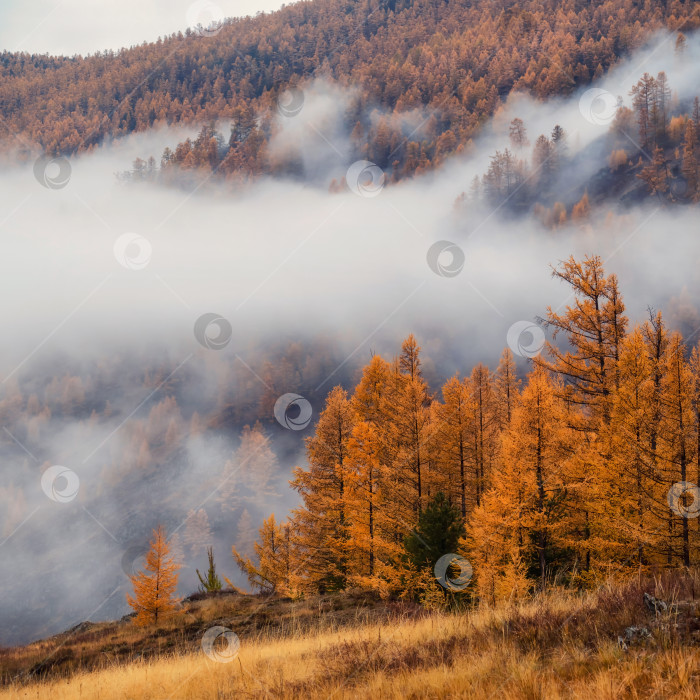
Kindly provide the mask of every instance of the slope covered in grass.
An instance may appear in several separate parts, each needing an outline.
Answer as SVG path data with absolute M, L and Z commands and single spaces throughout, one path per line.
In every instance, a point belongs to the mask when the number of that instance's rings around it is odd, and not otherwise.
M 101 660 L 95 671 L 73 670 L 64 677 L 52 677 L 7 685 L 0 693 L 0 698 L 183 698 L 332 698 L 480 697 L 548 698 L 697 697 L 700 686 L 700 606 L 694 601 L 700 578 L 696 571 L 641 581 L 607 585 L 587 594 L 556 590 L 522 601 L 455 612 L 424 611 L 409 605 L 347 596 L 326 596 L 295 603 L 289 599 L 229 596 L 186 604 L 186 611 L 158 630 L 141 630 L 130 624 L 99 625 L 76 634 L 61 648 L 73 650 L 76 669 L 82 652 Z M 199 647 L 199 634 L 215 623 L 237 631 L 241 641 L 238 657 L 227 663 L 214 662 Z M 128 644 L 136 652 L 128 663 L 118 662 L 110 651 L 117 644 Z M 643 601 L 645 591 L 668 604 L 666 610 L 655 611 Z M 32 646 L 12 652 L 15 666 L 28 662 Z

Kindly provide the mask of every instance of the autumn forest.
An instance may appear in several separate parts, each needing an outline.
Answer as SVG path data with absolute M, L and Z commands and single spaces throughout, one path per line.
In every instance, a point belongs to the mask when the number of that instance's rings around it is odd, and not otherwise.
M 411 568 L 404 541 L 420 521 L 421 514 L 440 493 L 456 508 L 463 531 L 458 547 L 474 564 L 478 596 L 491 600 L 516 597 L 557 582 L 586 586 L 613 572 L 620 576 L 643 568 L 697 565 L 699 525 L 686 517 L 696 512 L 692 496 L 673 484 L 697 481 L 700 462 L 700 352 L 666 327 L 661 312 L 650 311 L 649 320 L 630 328 L 616 276 L 605 272 L 599 258 L 571 259 L 552 270 L 572 291 L 572 302 L 561 312 L 549 309 L 542 323 L 566 344 L 548 344 L 523 380 L 518 377 L 512 351 L 507 347 L 495 369 L 479 364 L 463 377 L 455 376 L 434 397 L 421 374 L 420 346 L 412 335 L 404 341 L 399 356 L 389 361 L 376 355 L 364 369 L 360 383 L 350 395 L 339 386 L 329 394 L 313 437 L 307 438 L 308 469 L 298 469 L 290 485 L 302 495 L 303 503 L 285 522 L 265 521 L 256 549 L 259 565 L 237 556 L 253 584 L 292 595 L 306 589 L 368 587 L 385 592 L 426 594 L 426 581 Z
M 3 128 L 15 136 L 7 145 L 21 150 L 36 142 L 48 153 L 67 155 L 96 147 L 102 140 L 175 122 L 195 124 L 225 119 L 231 123 L 230 133 L 221 134 L 215 161 L 210 151 L 211 131 L 201 144 L 175 144 L 164 158 L 187 169 L 214 166 L 222 176 L 235 178 L 260 172 L 285 173 L 295 164 L 268 158 L 266 145 L 272 134 L 278 94 L 314 75 L 359 88 L 357 100 L 347 118 L 358 153 L 401 178 L 438 166 L 446 157 L 464 149 L 509 92 L 523 90 L 541 98 L 567 94 L 601 76 L 620 57 L 631 52 L 662 27 L 689 33 L 700 26 L 700 14 L 695 3 L 621 0 L 592 3 L 587 0 L 533 0 L 523 3 L 422 0 L 370 0 L 358 3 L 328 0 L 314 3 L 295 3 L 274 14 L 228 21 L 215 37 L 197 36 L 191 32 L 168 37 L 153 44 L 81 58 L 3 53 L 0 57 L 0 111 Z M 409 140 L 397 125 L 414 110 L 428 120 Z
M 106 3 L 7 0 L 0 7 L 0 233 L 3 237 L 3 341 L 0 352 L 0 700 L 287 698 L 677 698 L 695 700 L 700 679 L 700 83 L 700 4 L 686 0 L 252 0 L 128 0 Z

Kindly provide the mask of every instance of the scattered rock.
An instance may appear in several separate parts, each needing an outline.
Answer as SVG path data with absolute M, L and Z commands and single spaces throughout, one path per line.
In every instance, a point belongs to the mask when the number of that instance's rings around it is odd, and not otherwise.
M 653 636 L 651 632 L 648 628 L 639 626 L 629 626 L 624 631 L 624 635 L 618 635 L 617 640 L 618 645 L 624 652 L 628 651 L 629 647 L 643 644 L 653 639 Z
M 652 639 L 652 633 L 645 627 L 632 626 L 625 629 L 625 642 L 629 645 L 640 642 L 643 642 Z
M 73 634 L 87 631 L 93 627 L 95 623 L 94 623 L 88 621 L 84 621 L 67 630 L 67 634 Z
M 650 611 L 656 614 L 667 611 L 668 607 L 667 603 L 661 600 L 656 598 L 645 592 L 643 595 L 644 604 Z

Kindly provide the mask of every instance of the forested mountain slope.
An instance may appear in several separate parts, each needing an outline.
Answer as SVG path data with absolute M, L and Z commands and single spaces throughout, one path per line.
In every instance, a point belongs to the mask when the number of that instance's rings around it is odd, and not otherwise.
M 55 57 L 4 52 L 0 58 L 0 136 L 5 148 L 25 148 L 36 143 L 50 153 L 72 154 L 92 147 L 108 136 L 117 136 L 163 124 L 202 122 L 215 119 L 249 119 L 252 114 L 265 113 L 283 89 L 312 76 L 322 76 L 359 87 L 358 121 L 367 106 L 377 105 L 390 113 L 426 107 L 433 115 L 417 139 L 396 155 L 404 175 L 436 164 L 464 143 L 492 112 L 499 99 L 513 89 L 525 89 L 540 97 L 566 93 L 592 79 L 663 26 L 685 32 L 700 26 L 700 8 L 693 2 L 650 0 L 606 0 L 598 3 L 585 0 L 530 0 L 518 3 L 501 0 L 314 0 L 288 6 L 275 13 L 228 21 L 216 32 L 187 31 L 150 44 L 86 57 Z M 379 162 L 391 153 L 395 136 L 387 119 L 360 126 L 370 159 Z M 231 162 L 222 164 L 223 170 L 258 170 L 265 139 L 264 132 Z

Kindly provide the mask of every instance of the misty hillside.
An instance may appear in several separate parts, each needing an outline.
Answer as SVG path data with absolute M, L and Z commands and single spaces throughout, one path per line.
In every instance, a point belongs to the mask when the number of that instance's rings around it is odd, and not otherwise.
M 128 42 L 189 25 L 185 31 L 127 47 L 106 18 L 84 42 L 100 11 L 93 3 L 2 0 L 0 42 L 0 233 L 3 241 L 0 435 L 0 697 L 410 697 L 695 697 L 700 677 L 698 587 L 700 539 L 700 6 L 683 0 L 308 0 L 268 13 L 219 21 L 214 0 L 133 0 Z M 47 41 L 52 22 L 72 28 Z M 102 48 L 90 56 L 71 53 L 88 45 Z
M 613 0 L 592 3 L 587 0 L 509 2 L 492 0 L 369 0 L 355 3 L 344 0 L 316 0 L 296 3 L 277 12 L 187 31 L 149 44 L 83 58 L 3 53 L 0 57 L 0 116 L 7 131 L 3 139 L 6 148 L 25 150 L 35 144 L 51 154 L 73 154 L 93 147 L 106 139 L 169 124 L 231 120 L 247 136 L 257 115 L 265 115 L 251 138 L 216 165 L 221 175 L 283 171 L 290 164 L 267 162 L 266 153 L 276 100 L 289 88 L 313 78 L 325 78 L 357 90 L 357 98 L 346 116 L 363 156 L 400 178 L 432 168 L 465 147 L 510 91 L 525 91 L 541 98 L 569 94 L 602 75 L 619 60 L 639 48 L 661 28 L 688 32 L 700 26 L 700 11 L 693 2 Z
M 206 546 L 214 546 L 219 571 L 238 586 L 252 588 L 230 549 L 254 561 L 260 526 L 274 513 L 279 524 L 302 500 L 290 486 L 294 468 L 308 465 L 306 443 L 334 386 L 353 392 L 370 357 L 396 358 L 403 338 L 414 332 L 422 346 L 421 369 L 429 401 L 439 406 L 442 388 L 456 372 L 466 377 L 481 362 L 495 373 L 512 324 L 543 316 L 548 305 L 562 303 L 567 295 L 550 275 L 550 264 L 596 250 L 615 257 L 614 268 L 623 282 L 631 319 L 646 320 L 648 307 L 663 308 L 670 328 L 693 335 L 700 317 L 693 301 L 700 289 L 695 270 L 696 219 L 694 206 L 656 208 L 679 190 L 649 197 L 629 136 L 639 142 L 633 100 L 595 124 L 581 112 L 582 89 L 567 99 L 541 101 L 521 95 L 507 98 L 468 151 L 446 160 L 440 169 L 369 192 L 327 189 L 328 182 L 346 177 L 354 148 L 346 115 L 357 94 L 320 79 L 304 86 L 304 108 L 292 119 L 277 113 L 271 154 L 301 148 L 308 177 L 259 178 L 232 193 L 227 183 L 193 181 L 193 187 L 170 186 L 164 173 L 118 181 L 113 175 L 141 155 L 160 153 L 176 142 L 203 145 L 200 126 L 181 126 L 135 133 L 70 158 L 69 182 L 37 181 L 36 164 L 9 164 L 0 176 L 11 245 L 6 252 L 5 298 L 22 301 L 6 307 L 0 398 L 2 470 L 0 540 L 7 565 L 0 573 L 3 644 L 21 643 L 50 635 L 86 619 L 114 619 L 126 613 L 131 563 L 147 548 L 151 530 L 160 523 L 169 529 L 181 569 L 178 594 L 186 595 L 198 586 L 196 570 L 206 566 Z M 609 95 L 626 95 L 639 79 L 640 65 L 655 77 L 665 69 L 674 96 L 647 136 L 669 159 L 668 180 L 673 185 L 693 118 L 697 37 L 688 33 L 687 52 L 679 58 L 676 34 L 663 34 L 591 84 Z M 80 478 L 79 496 L 67 503 L 52 502 L 41 489 L 40 476 L 58 464 L 70 469 Z M 296 431 L 274 411 L 278 400 L 290 394 L 302 396 L 312 409 L 311 420 Z M 433 259 L 436 241 L 452 241 L 464 256 L 462 268 L 445 275 Z M 218 346 L 193 332 L 199 319 L 213 312 L 231 327 Z M 564 149 L 541 170 L 519 166 L 552 145 L 555 130 Z M 514 121 L 521 118 L 529 144 L 513 145 L 510 132 Z M 645 195 L 618 209 L 617 200 L 641 186 Z M 338 154 L 309 126 L 318 124 L 333 138 Z M 530 367 L 526 354 L 514 359 L 521 378 Z M 29 582 L 14 575 L 27 566 L 35 574 Z M 667 245 L 667 231 L 674 230 L 675 247 Z M 625 187 L 618 198 L 611 182 Z

